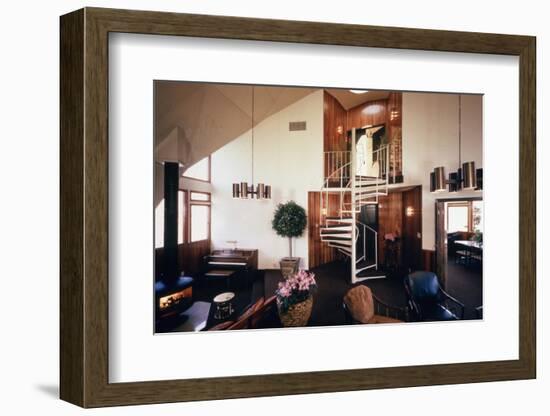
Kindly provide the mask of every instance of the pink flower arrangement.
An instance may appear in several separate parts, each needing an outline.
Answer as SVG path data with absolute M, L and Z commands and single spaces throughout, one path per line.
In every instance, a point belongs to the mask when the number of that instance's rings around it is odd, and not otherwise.
M 295 304 L 306 300 L 317 287 L 314 274 L 301 269 L 299 272 L 290 276 L 283 282 L 279 282 L 277 292 L 276 290 L 277 299 L 284 313 L 289 307 Z

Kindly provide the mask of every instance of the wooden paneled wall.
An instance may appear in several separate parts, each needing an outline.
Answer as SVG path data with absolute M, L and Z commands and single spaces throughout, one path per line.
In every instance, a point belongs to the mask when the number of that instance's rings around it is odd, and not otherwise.
M 202 240 L 194 242 L 178 245 L 178 262 L 180 270 L 190 274 L 197 274 L 200 270 L 201 264 L 203 257 L 210 253 L 210 240 Z
M 401 182 L 398 177 L 402 177 L 403 172 L 402 163 L 402 93 L 398 92 L 391 92 L 387 101 L 387 123 L 388 129 L 387 133 L 389 142 L 391 145 L 390 162 L 390 166 L 398 180 L 396 181 Z
M 378 260 L 379 264 L 384 264 L 384 249 L 385 235 L 391 233 L 401 236 L 403 226 L 402 222 L 403 217 L 402 215 L 403 211 L 402 194 L 399 192 L 392 192 L 385 196 L 380 196 L 378 205 L 379 209 L 378 216 L 379 216 L 378 241 Z
M 436 272 L 436 254 L 435 250 L 427 250 L 423 249 L 422 251 L 423 255 L 423 262 L 422 269 L 426 271 Z
M 347 113 L 347 129 L 358 128 L 368 125 L 374 125 L 385 124 L 387 121 L 387 99 L 370 101 L 349 109 Z
M 202 240 L 190 243 L 178 244 L 177 263 L 178 261 L 178 274 L 183 271 L 187 275 L 196 275 L 200 270 L 202 259 L 205 256 L 210 253 L 210 240 Z M 155 279 L 158 280 L 164 271 L 164 264 L 163 259 L 164 248 L 157 248 L 155 251 Z
M 325 91 L 324 92 L 324 151 L 343 151 L 347 150 L 346 134 L 347 130 L 347 112 L 334 97 Z
M 402 222 L 402 264 L 413 270 L 418 270 L 423 269 L 422 252 L 422 241 L 419 237 L 422 229 L 422 215 L 421 186 L 402 192 L 403 219 Z
M 337 259 L 337 252 L 334 248 L 330 247 L 325 243 L 321 242 L 320 235 L 320 227 L 321 219 L 324 218 L 320 209 L 320 192 L 308 192 L 308 229 L 309 253 L 308 257 L 310 269 L 317 266 L 333 261 Z M 329 206 L 332 207 L 328 215 L 336 215 L 336 208 L 338 204 L 338 194 L 329 194 Z
M 344 132 L 353 128 L 359 128 L 368 125 L 376 125 L 385 124 L 388 141 L 391 145 L 390 162 L 390 170 L 394 172 L 397 182 L 403 182 L 402 177 L 403 172 L 402 165 L 402 92 L 391 92 L 387 99 L 376 100 L 367 102 L 345 111 L 334 97 L 324 92 L 324 151 L 339 150 L 348 150 L 344 137 L 335 135 L 337 126 L 344 125 Z
M 400 255 L 398 261 L 406 268 L 410 268 L 416 270 L 423 268 L 422 252 L 421 245 L 421 234 L 422 220 L 421 187 L 416 187 L 405 191 L 397 191 L 391 192 L 386 196 L 379 197 L 379 228 L 378 241 L 379 243 L 378 260 L 380 264 L 384 264 L 384 250 L 385 234 L 392 233 L 399 237 L 401 241 L 400 246 Z M 407 208 L 410 207 L 409 214 L 412 214 L 407 216 Z

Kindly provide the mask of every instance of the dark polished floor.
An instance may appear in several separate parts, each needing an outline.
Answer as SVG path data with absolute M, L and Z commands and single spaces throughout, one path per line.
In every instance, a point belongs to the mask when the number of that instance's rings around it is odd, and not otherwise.
M 481 266 L 474 264 L 467 265 L 455 262 L 454 257 L 449 257 L 447 269 L 447 292 L 465 304 L 465 319 L 477 319 L 475 308 L 483 305 L 483 283 Z
M 342 303 L 345 293 L 353 286 L 350 282 L 350 274 L 349 267 L 344 262 L 338 261 L 312 269 L 316 276 L 318 287 L 315 297 L 310 325 L 314 326 L 331 325 L 341 325 L 345 323 L 345 318 Z M 482 278 L 480 269 L 475 267 L 455 264 L 453 259 L 450 259 L 448 267 L 448 284 L 447 291 L 453 296 L 465 304 L 465 310 L 464 319 L 477 319 L 475 308 L 482 305 Z M 358 283 L 368 286 L 377 297 L 384 303 L 399 307 L 407 307 L 407 297 L 403 283 L 406 272 L 388 274 L 386 278 L 369 280 Z M 274 293 L 281 276 L 279 270 L 266 270 L 264 280 L 264 296 L 269 297 Z
M 349 265 L 342 261 L 336 261 L 313 269 L 318 287 L 314 300 L 312 313 L 309 325 L 314 326 L 345 325 L 346 321 L 342 305 L 343 297 L 351 287 Z M 251 304 L 263 295 L 266 299 L 275 294 L 278 282 L 282 280 L 282 276 L 279 270 L 261 270 L 253 277 L 235 284 L 228 288 L 223 281 L 215 282 L 198 282 L 194 290 L 194 301 L 208 305 L 216 295 L 228 290 L 238 293 L 239 296 L 249 298 Z M 447 291 L 453 296 L 465 304 L 465 310 L 464 319 L 477 319 L 476 308 L 482 305 L 482 281 L 481 268 L 455 263 L 451 257 L 448 264 L 448 280 Z M 359 283 L 368 286 L 377 297 L 384 303 L 399 307 L 407 307 L 407 298 L 403 282 L 406 272 L 388 274 L 386 278 L 369 280 Z

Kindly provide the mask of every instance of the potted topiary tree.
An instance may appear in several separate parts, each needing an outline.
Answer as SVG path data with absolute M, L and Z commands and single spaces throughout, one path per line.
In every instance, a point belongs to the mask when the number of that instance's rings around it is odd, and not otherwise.
M 304 209 L 293 201 L 286 202 L 288 203 L 278 205 L 272 221 L 272 227 L 280 237 L 288 237 L 289 241 L 289 257 L 286 257 L 281 260 L 280 265 L 282 274 L 286 277 L 298 271 L 299 258 L 293 257 L 292 248 L 292 237 L 300 237 L 304 232 L 307 222 L 307 217 Z

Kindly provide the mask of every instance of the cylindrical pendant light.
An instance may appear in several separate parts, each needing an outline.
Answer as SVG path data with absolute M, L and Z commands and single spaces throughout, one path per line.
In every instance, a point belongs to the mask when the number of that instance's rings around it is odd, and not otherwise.
M 240 185 L 240 198 L 245 199 L 249 198 L 248 197 L 248 186 L 247 182 L 241 182 Z
M 476 173 L 475 164 L 473 161 L 469 161 L 462 164 L 463 172 L 463 189 L 472 190 L 476 188 Z
M 239 198 L 240 196 L 240 184 L 236 183 L 233 183 L 232 186 L 233 194 L 233 198 Z
M 482 175 L 482 171 L 478 172 L 476 170 L 474 161 L 470 161 L 462 163 L 461 142 L 462 134 L 462 103 L 461 96 L 459 93 L 458 98 L 458 161 L 459 169 L 455 172 L 451 172 L 447 181 L 445 179 L 444 167 L 436 167 L 430 174 L 430 192 L 442 192 L 446 190 L 444 186 L 448 185 L 448 192 L 456 192 L 462 190 L 480 190 L 476 176 L 479 177 Z
M 257 186 L 256 191 L 256 198 L 259 199 L 263 199 L 264 197 L 265 190 L 265 186 L 263 183 L 259 183 Z
M 446 187 L 445 170 L 443 166 L 438 167 L 434 168 L 433 175 L 433 181 L 432 192 L 442 192 L 446 191 Z
M 254 107 L 254 86 L 252 86 L 251 105 L 252 105 L 251 118 L 251 178 L 252 182 L 249 188 L 248 182 L 233 183 L 232 190 L 233 188 L 233 198 L 249 199 L 253 199 L 255 194 L 257 199 L 271 199 L 271 187 L 259 182 L 255 188 L 254 183 Z
M 448 191 L 452 193 L 457 192 L 459 188 L 459 176 L 458 172 L 451 172 L 453 173 L 449 173 L 448 187 Z
M 483 170 L 482 168 L 478 168 L 477 170 L 476 168 L 476 190 L 478 190 L 479 191 L 483 189 Z

